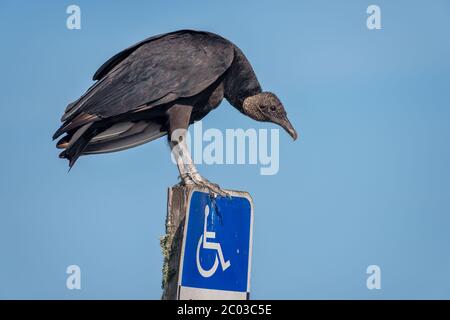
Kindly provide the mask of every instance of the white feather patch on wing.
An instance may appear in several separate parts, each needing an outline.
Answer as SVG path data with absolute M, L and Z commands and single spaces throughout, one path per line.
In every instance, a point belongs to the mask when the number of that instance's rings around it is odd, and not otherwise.
M 96 142 L 107 139 L 110 139 L 114 137 L 118 136 L 131 128 L 134 124 L 131 122 L 121 122 L 115 124 L 106 130 L 95 136 L 91 141 L 92 142 Z
M 97 141 L 99 142 L 89 144 L 83 153 L 84 154 L 91 154 L 108 153 L 113 152 L 120 151 L 141 145 L 154 140 L 167 134 L 167 132 L 160 132 L 161 125 L 156 123 L 150 122 L 141 121 L 136 123 L 132 128 L 120 135 L 111 138 L 107 140 Z M 142 122 L 146 125 L 142 131 L 143 126 Z

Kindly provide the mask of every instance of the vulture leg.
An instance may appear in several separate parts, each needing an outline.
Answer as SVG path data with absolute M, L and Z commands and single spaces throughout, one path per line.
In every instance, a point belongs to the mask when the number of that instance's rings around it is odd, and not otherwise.
M 178 141 L 171 141 L 170 144 L 172 152 L 177 163 L 177 165 L 182 181 L 185 185 L 195 185 L 206 188 L 213 194 L 217 194 L 221 196 L 229 196 L 229 193 L 221 189 L 219 185 L 211 182 L 199 174 L 193 162 L 189 151 L 187 146 L 185 142 L 185 135 L 182 135 Z
M 221 189 L 218 185 L 211 182 L 199 174 L 192 160 L 186 141 L 187 128 L 189 124 L 190 113 L 193 107 L 175 105 L 168 111 L 169 119 L 169 142 L 173 156 L 176 161 L 182 183 L 186 185 L 196 185 L 208 189 L 211 193 L 220 195 L 221 196 L 229 196 L 229 193 Z

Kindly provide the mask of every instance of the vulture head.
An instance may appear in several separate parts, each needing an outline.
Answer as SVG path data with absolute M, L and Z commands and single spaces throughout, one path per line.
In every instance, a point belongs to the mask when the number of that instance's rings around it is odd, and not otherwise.
M 261 93 L 245 98 L 243 104 L 243 109 L 245 114 L 253 119 L 258 121 L 271 122 L 276 124 L 280 126 L 295 140 L 297 139 L 297 133 L 287 117 L 287 114 L 282 104 L 276 95 L 270 92 L 261 92 Z

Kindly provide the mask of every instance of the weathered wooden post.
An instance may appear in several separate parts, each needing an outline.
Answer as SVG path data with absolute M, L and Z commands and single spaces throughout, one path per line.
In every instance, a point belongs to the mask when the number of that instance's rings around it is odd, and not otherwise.
M 163 290 L 162 299 L 248 299 L 249 295 L 252 242 L 253 210 L 253 203 L 249 193 L 237 191 L 228 191 L 232 197 L 212 197 L 207 190 L 194 186 L 186 186 L 176 185 L 168 189 L 168 196 L 166 224 L 166 235 L 161 238 L 161 245 L 164 257 L 162 286 Z
M 166 233 L 161 239 L 161 244 L 164 260 L 162 274 L 163 272 L 162 287 L 163 289 L 162 300 L 173 300 L 177 299 L 178 286 L 179 264 L 181 252 L 186 210 L 185 209 L 186 195 L 189 191 L 189 187 L 176 185 L 168 189 L 167 213 L 166 220 Z

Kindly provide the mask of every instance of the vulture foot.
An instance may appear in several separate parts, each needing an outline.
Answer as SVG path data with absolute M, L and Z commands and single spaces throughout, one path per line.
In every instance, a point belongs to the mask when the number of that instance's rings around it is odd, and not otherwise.
M 230 193 L 222 189 L 221 189 L 219 185 L 211 182 L 197 173 L 186 173 L 185 175 L 181 176 L 182 182 L 185 185 L 194 185 L 208 189 L 210 194 L 214 196 L 231 197 Z

